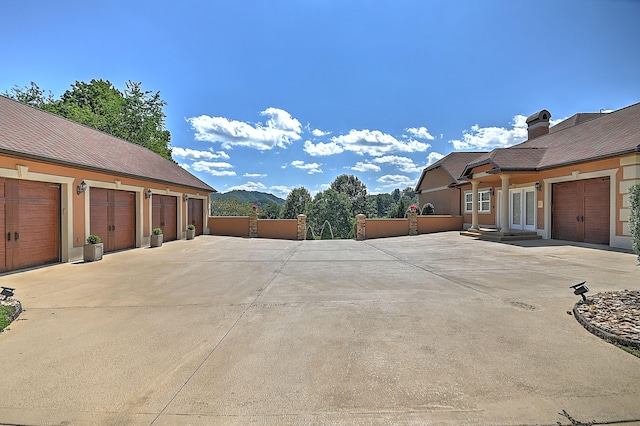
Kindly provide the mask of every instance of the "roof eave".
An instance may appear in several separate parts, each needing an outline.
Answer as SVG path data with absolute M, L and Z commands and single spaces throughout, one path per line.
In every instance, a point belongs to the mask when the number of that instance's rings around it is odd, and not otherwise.
M 62 160 L 39 156 L 0 148 L 0 154 L 6 155 L 18 158 L 23 158 L 47 163 L 84 170 L 103 173 L 124 177 L 171 185 L 174 185 L 197 190 L 209 192 L 218 192 L 216 189 L 206 184 L 203 186 L 197 186 L 161 180 L 143 176 L 120 172 L 69 162 Z

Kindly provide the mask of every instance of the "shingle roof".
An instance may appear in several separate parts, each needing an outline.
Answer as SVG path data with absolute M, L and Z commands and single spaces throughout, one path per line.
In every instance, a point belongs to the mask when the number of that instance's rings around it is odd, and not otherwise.
M 640 152 L 640 103 L 606 114 L 599 115 L 595 119 L 590 113 L 581 118 L 576 116 L 573 121 L 576 125 L 569 123 L 560 129 L 508 148 L 497 149 L 486 155 L 477 159 L 466 167 L 462 175 L 468 176 L 474 167 L 487 164 L 493 164 L 495 171 L 540 170 L 612 157 L 633 152 Z
M 214 189 L 181 167 L 146 148 L 115 137 L 42 110 L 29 106 L 0 95 L 0 153 L 14 155 L 91 170 L 155 181 L 167 184 L 174 184 L 214 193 Z
M 459 179 L 467 164 L 478 159 L 480 157 L 482 157 L 489 153 L 483 152 L 453 152 L 424 169 L 415 188 L 417 191 L 428 171 L 441 167 L 451 178 L 451 186 L 462 182 Z

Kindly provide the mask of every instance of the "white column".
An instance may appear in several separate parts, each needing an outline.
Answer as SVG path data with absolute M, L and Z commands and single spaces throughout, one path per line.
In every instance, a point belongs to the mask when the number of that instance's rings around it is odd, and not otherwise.
M 479 186 L 479 182 L 476 180 L 471 180 L 472 188 L 472 223 L 470 229 L 474 230 L 478 230 L 479 228 L 478 210 L 479 206 L 478 202 L 479 198 L 478 190 Z
M 501 175 L 502 184 L 501 203 L 501 210 L 500 214 L 501 222 L 501 227 L 500 232 L 505 233 L 510 233 L 509 222 L 509 204 L 510 200 L 509 193 L 510 175 L 506 175 Z

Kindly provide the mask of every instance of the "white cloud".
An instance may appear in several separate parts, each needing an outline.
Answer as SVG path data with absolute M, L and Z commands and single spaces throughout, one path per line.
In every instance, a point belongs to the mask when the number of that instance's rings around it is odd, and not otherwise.
M 197 161 L 191 165 L 192 169 L 197 172 L 204 172 L 210 174 L 214 176 L 235 176 L 236 172 L 229 170 L 218 170 L 221 169 L 229 169 L 234 167 L 230 164 L 225 162 L 219 162 Z
M 412 173 L 421 172 L 423 168 L 416 166 L 412 159 L 406 157 L 394 156 L 382 156 L 384 157 L 375 158 L 373 161 L 377 163 L 387 164 L 391 164 L 396 166 L 399 171 L 407 173 Z
M 393 136 L 376 130 L 356 130 L 352 129 L 348 134 L 344 135 L 335 136 L 331 138 L 329 143 L 321 143 L 314 144 L 310 141 L 306 141 L 304 145 L 305 151 L 311 155 L 326 155 L 339 154 L 346 150 L 361 155 L 379 156 L 394 152 L 413 152 L 426 151 L 431 145 L 411 139 L 403 140 L 399 140 Z
M 504 148 L 522 142 L 527 139 L 527 132 L 526 117 L 522 115 L 516 115 L 513 119 L 511 129 L 496 127 L 489 127 L 481 128 L 477 125 L 472 126 L 471 130 L 463 132 L 462 140 L 450 140 L 456 150 L 472 150 L 476 149 L 484 151 L 489 151 L 496 148 Z
M 316 137 L 320 137 L 325 136 L 330 134 L 332 132 L 326 131 L 327 132 L 317 129 L 313 129 L 311 133 Z
M 428 163 L 427 161 L 427 166 L 429 166 L 434 163 L 438 161 L 443 158 L 444 158 L 444 155 L 436 152 L 431 152 L 427 157 Z
M 333 142 L 325 143 L 321 142 L 314 144 L 310 141 L 307 140 L 304 144 L 304 151 L 313 156 L 325 156 L 337 154 L 344 152 L 343 148 L 337 144 Z
M 201 160 L 224 159 L 230 159 L 229 155 L 222 151 L 215 153 L 211 151 L 201 151 L 188 148 L 174 147 L 172 149 L 172 155 L 176 157 L 191 160 Z
M 417 138 L 431 140 L 435 139 L 435 137 L 431 135 L 425 127 L 421 127 L 417 128 L 407 128 L 406 131 L 411 135 Z
M 317 163 L 303 163 L 305 162 L 298 160 L 296 160 L 291 162 L 292 166 L 299 169 L 306 170 L 308 174 L 321 173 L 323 172 L 321 168 L 320 167 L 321 165 Z
M 413 179 L 406 176 L 400 175 L 384 175 L 377 179 L 377 182 L 382 183 L 384 187 L 401 187 L 414 186 L 416 182 L 416 179 Z
M 268 189 L 275 195 L 279 196 L 282 198 L 286 198 L 286 196 L 290 193 L 293 188 L 294 187 L 280 186 L 272 186 Z
M 192 167 L 188 164 L 184 163 L 181 163 L 178 165 L 186 170 L 188 170 Z
M 259 113 L 268 118 L 265 124 L 258 123 L 254 125 L 244 122 L 229 119 L 222 117 L 215 117 L 204 115 L 187 119 L 196 133 L 194 138 L 199 141 L 218 142 L 226 149 L 230 149 L 234 146 L 242 146 L 262 150 L 269 150 L 275 147 L 285 148 L 293 142 L 301 138 L 302 128 L 301 123 L 286 111 L 271 107 Z
M 243 177 L 258 178 L 266 177 L 267 175 L 268 174 L 250 173 L 245 173 L 243 176 Z
M 351 167 L 351 170 L 362 172 L 378 172 L 382 169 L 380 167 L 374 164 L 369 163 L 357 162 L 355 166 Z
M 255 182 L 249 181 L 247 183 L 229 188 L 228 191 L 237 190 L 253 191 L 257 191 L 265 189 L 266 187 L 265 185 L 259 182 Z

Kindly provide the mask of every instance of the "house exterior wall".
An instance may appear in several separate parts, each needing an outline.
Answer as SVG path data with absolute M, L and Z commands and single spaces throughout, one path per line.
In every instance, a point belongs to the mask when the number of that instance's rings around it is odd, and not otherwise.
M 93 187 L 134 192 L 136 196 L 136 247 L 140 247 L 148 244 L 151 231 L 151 198 L 146 198 L 145 193 L 150 188 L 152 193 L 178 196 L 180 205 L 178 209 L 178 238 L 185 238 L 187 211 L 183 196 L 187 195 L 191 198 L 200 198 L 205 200 L 203 210 L 209 207 L 209 194 L 175 185 L 169 185 L 133 178 L 125 177 L 43 162 L 34 160 L 8 156 L 0 156 L 0 177 L 13 179 L 49 182 L 60 184 L 61 190 L 61 258 L 63 262 L 82 259 L 82 248 L 89 234 L 90 224 L 89 216 L 90 206 L 90 192 Z M 83 180 L 88 186 L 87 190 L 79 196 L 76 192 L 76 188 Z M 203 216 L 208 217 L 208 211 L 204 211 Z
M 434 205 L 435 214 L 440 215 L 461 215 L 461 205 L 458 199 L 460 191 L 458 188 L 444 188 L 446 189 L 434 190 L 427 190 L 427 192 L 422 192 L 418 195 L 419 205 L 422 209 L 426 203 L 430 203 Z
M 537 181 L 541 184 L 541 190 L 536 191 L 536 231 L 544 238 L 551 238 L 552 214 L 552 188 L 554 183 L 566 182 L 606 177 L 610 178 L 610 246 L 631 249 L 631 239 L 628 222 L 629 218 L 629 206 L 628 191 L 631 185 L 640 181 L 640 154 L 628 155 L 545 170 L 539 172 L 509 173 L 509 189 L 534 187 Z M 494 189 L 495 196 L 491 196 L 491 214 L 479 213 L 479 221 L 481 227 L 497 223 L 499 213 L 497 209 L 498 194 L 501 189 L 501 179 L 499 174 L 491 175 L 479 171 L 473 175 L 478 180 L 480 191 L 490 187 Z M 463 211 L 464 227 L 468 227 L 471 222 L 471 215 Z M 462 204 L 465 200 L 464 195 L 465 191 L 471 191 L 471 185 L 465 185 L 459 199 Z

